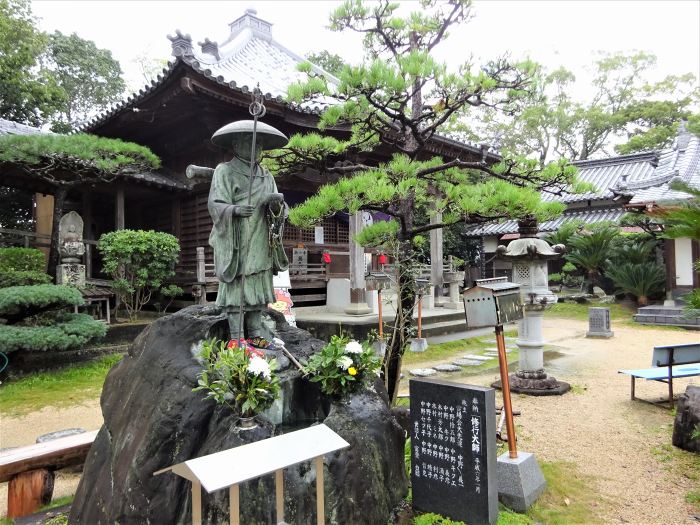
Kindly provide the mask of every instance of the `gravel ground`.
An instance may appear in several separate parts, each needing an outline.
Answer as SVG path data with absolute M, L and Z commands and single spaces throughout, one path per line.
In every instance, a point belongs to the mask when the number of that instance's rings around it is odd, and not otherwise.
M 646 525 L 684 525 L 699 522 L 692 518 L 696 511 L 684 501 L 685 493 L 695 489 L 692 481 L 672 473 L 667 462 L 660 461 L 652 452 L 653 448 L 669 444 L 672 419 L 668 410 L 629 399 L 629 378 L 616 373 L 618 369 L 648 367 L 651 363 L 651 348 L 656 345 L 700 341 L 700 333 L 614 325 L 615 337 L 610 339 L 585 339 L 586 322 L 547 318 L 544 322 L 544 333 L 550 344 L 555 345 L 562 355 L 546 365 L 549 374 L 574 385 L 574 392 L 560 397 L 530 397 L 517 395 L 513 397 L 514 409 L 523 411 L 517 419 L 520 447 L 545 461 L 570 461 L 577 465 L 581 473 L 594 479 L 602 502 L 600 516 L 603 523 Z M 2 417 L 0 428 L 0 448 L 32 444 L 40 434 L 71 427 L 81 427 L 91 431 L 103 423 L 97 398 L 82 405 L 65 409 L 49 408 L 17 418 Z M 58 474 L 54 493 L 56 497 L 74 493 L 79 477 L 75 474 Z M 646 398 L 659 398 L 667 394 L 666 386 L 660 383 L 637 381 L 637 395 Z M 465 382 L 486 385 L 498 377 L 492 374 L 468 377 Z M 6 483 L 0 485 L 0 516 L 6 513 Z M 677 381 L 676 391 L 682 392 L 687 384 L 700 382 L 700 378 Z
M 669 471 L 669 464 L 654 456 L 651 449 L 670 444 L 670 430 L 673 420 L 669 410 L 630 399 L 630 377 L 616 373 L 620 369 L 651 367 L 651 350 L 654 345 L 700 342 L 700 332 L 674 331 L 626 326 L 613 326 L 615 336 L 611 339 L 586 339 L 587 322 L 544 318 L 544 336 L 562 355 L 545 365 L 549 374 L 573 385 L 573 392 L 562 396 L 548 397 L 512 396 L 513 408 L 523 412 L 516 420 L 520 449 L 534 453 L 541 460 L 574 462 L 581 473 L 594 479 L 602 504 L 597 513 L 604 524 L 681 525 L 699 523 L 692 516 L 699 513 L 684 501 L 686 492 L 697 489 L 690 480 Z M 668 394 L 666 384 L 637 380 L 636 396 L 648 399 L 658 399 Z M 497 372 L 485 375 L 456 379 L 461 382 L 486 385 L 498 378 Z M 683 392 L 687 384 L 700 382 L 698 377 L 674 382 L 675 392 Z M 501 405 L 500 395 L 496 404 Z

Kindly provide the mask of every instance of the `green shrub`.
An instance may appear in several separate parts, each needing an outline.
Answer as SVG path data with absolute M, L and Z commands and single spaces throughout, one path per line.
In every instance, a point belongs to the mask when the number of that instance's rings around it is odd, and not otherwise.
M 0 272 L 15 271 L 26 271 L 43 272 L 45 268 L 45 259 L 44 255 L 40 250 L 31 248 L 24 248 L 13 247 L 9 248 L 0 248 Z
M 0 288 L 4 288 L 16 286 L 47 284 L 51 283 L 51 277 L 46 273 L 35 271 L 20 271 L 10 270 L 8 271 L 0 271 Z
M 0 346 L 6 354 L 18 350 L 37 351 L 60 351 L 72 349 L 83 345 L 95 338 L 104 336 L 106 332 L 106 325 L 85 314 L 60 313 L 52 318 L 49 326 L 0 325 Z
M 648 304 L 648 298 L 663 291 L 666 278 L 665 267 L 657 262 L 647 262 L 645 263 L 628 263 L 608 264 L 606 268 L 606 274 L 613 282 L 619 291 L 630 294 L 636 297 L 639 304 L 643 306 Z
M 165 281 L 174 275 L 174 268 L 178 259 L 180 248 L 177 238 L 172 235 L 161 232 L 137 230 L 119 230 L 102 235 L 97 246 L 103 258 L 103 270 L 114 279 L 114 289 L 120 300 L 124 304 L 130 319 L 135 319 L 142 308 L 163 286 Z
M 558 273 L 551 273 L 553 274 L 549 274 L 548 278 L 550 283 L 558 284 L 562 282 L 562 275 Z
M 428 513 L 420 515 L 414 518 L 413 524 L 416 525 L 468 525 L 461 521 L 456 522 L 450 519 L 434 513 Z
M 83 301 L 80 291 L 74 288 L 67 286 L 45 284 L 32 286 L 17 286 L 0 289 L 0 318 L 26 318 L 41 312 L 65 306 L 83 305 Z

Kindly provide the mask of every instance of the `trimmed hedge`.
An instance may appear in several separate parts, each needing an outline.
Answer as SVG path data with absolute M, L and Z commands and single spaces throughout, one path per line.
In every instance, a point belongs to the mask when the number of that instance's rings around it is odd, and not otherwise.
M 68 286 L 44 284 L 31 286 L 17 286 L 0 289 L 0 318 L 19 317 L 28 317 L 36 313 L 60 307 L 82 305 L 84 301 L 79 290 Z M 30 312 L 26 315 L 21 315 L 25 312 Z
M 46 261 L 43 252 L 37 249 L 29 248 L 24 248 L 12 247 L 10 248 L 0 248 L 0 272 L 19 271 L 25 271 L 44 272 Z
M 20 350 L 35 351 L 59 351 L 68 350 L 85 344 L 93 338 L 102 337 L 106 334 L 107 327 L 104 323 L 94 320 L 91 316 L 84 314 L 74 314 L 60 314 L 56 317 L 57 324 L 49 326 L 10 326 L 0 325 L 0 348 L 6 353 Z
M 11 270 L 9 271 L 0 271 L 0 288 L 4 288 L 18 286 L 27 286 L 51 283 L 51 277 L 46 273 L 34 271 L 17 271 Z

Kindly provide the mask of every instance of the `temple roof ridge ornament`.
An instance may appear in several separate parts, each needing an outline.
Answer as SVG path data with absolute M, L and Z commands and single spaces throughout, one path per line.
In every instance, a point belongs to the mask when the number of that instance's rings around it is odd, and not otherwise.
M 272 23 L 268 22 L 257 16 L 257 10 L 253 8 L 247 8 L 244 14 L 229 24 L 230 32 L 229 36 L 222 46 L 233 40 L 247 29 L 256 37 L 268 40 L 272 40 Z
M 192 43 L 192 39 L 190 34 L 184 34 L 177 28 L 174 36 L 167 35 L 167 38 L 172 42 L 172 54 L 176 57 L 194 57 L 194 51 Z

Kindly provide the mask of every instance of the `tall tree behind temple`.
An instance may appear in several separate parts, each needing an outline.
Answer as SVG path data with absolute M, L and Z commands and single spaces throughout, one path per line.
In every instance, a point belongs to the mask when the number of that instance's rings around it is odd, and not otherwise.
M 0 0 L 0 79 L 0 117 L 35 126 L 41 125 L 57 112 L 64 99 L 64 92 L 58 85 L 55 79 L 49 72 L 38 68 L 40 56 L 45 52 L 48 40 L 47 36 L 36 28 L 36 21 L 32 15 L 29 0 Z
M 346 64 L 345 60 L 340 56 L 336 54 L 328 52 L 327 50 L 322 50 L 318 52 L 311 52 L 306 54 L 306 59 L 313 64 L 322 68 L 333 75 L 338 76 Z
M 692 74 L 668 76 L 659 82 L 649 82 L 647 73 L 656 66 L 656 56 L 643 52 L 604 55 L 593 64 L 594 72 L 591 84 L 593 91 L 584 102 L 577 101 L 572 95 L 577 80 L 572 72 L 562 68 L 549 72 L 542 66 L 538 67 L 537 86 L 530 93 L 522 110 L 506 118 L 489 108 L 466 115 L 467 124 L 460 122 L 453 123 L 453 130 L 471 139 L 468 129 L 476 125 L 491 140 L 497 139 L 504 150 L 529 150 L 531 156 L 543 163 L 554 157 L 561 157 L 571 160 L 582 160 L 615 152 L 621 154 L 667 146 L 671 143 L 680 120 L 688 120 L 690 131 L 700 131 L 700 116 L 697 111 L 700 98 L 696 77 Z
M 119 62 L 112 57 L 111 51 L 97 48 L 94 42 L 83 39 L 76 34 L 65 35 L 56 30 L 49 38 L 48 47 L 42 59 L 46 73 L 52 76 L 65 93 L 65 99 L 59 110 L 59 118 L 54 121 L 52 127 L 53 131 L 66 132 L 72 130 L 93 112 L 120 100 L 125 90 L 125 86 Z

